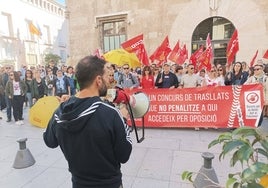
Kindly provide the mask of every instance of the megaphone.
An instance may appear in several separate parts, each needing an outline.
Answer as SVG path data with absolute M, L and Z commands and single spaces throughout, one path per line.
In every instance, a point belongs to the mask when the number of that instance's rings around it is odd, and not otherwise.
M 118 103 L 116 104 L 122 103 L 126 104 L 129 103 L 133 114 L 134 118 L 141 118 L 148 112 L 150 104 L 150 101 L 148 97 L 145 93 L 141 92 L 137 92 L 131 95 L 128 95 L 128 94 L 124 92 L 124 90 L 118 88 L 116 89 L 108 89 L 107 94 L 109 96 L 113 99 L 113 103 Z
M 141 92 L 137 92 L 132 95 L 128 95 L 128 94 L 124 92 L 124 90 L 120 88 L 115 88 L 117 89 L 108 89 L 107 93 L 107 97 L 115 103 L 119 104 L 120 103 L 125 103 L 127 107 L 130 115 L 130 119 L 132 124 L 132 128 L 131 130 L 135 129 L 136 138 L 138 143 L 142 142 L 144 139 L 144 115 L 148 112 L 150 104 L 150 102 L 149 97 L 145 94 Z M 142 118 L 142 136 L 143 137 L 139 138 L 134 118 Z

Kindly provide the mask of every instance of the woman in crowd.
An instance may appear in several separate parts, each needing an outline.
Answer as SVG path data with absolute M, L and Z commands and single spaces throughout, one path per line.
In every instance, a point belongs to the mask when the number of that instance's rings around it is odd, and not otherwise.
M 34 71 L 35 74 L 34 78 L 32 82 L 32 96 L 34 104 L 38 99 L 39 99 L 43 97 L 48 95 L 48 89 L 44 79 L 41 78 L 41 71 L 38 69 Z
M 227 73 L 225 77 L 225 85 L 243 85 L 246 81 L 248 77 L 248 72 L 243 71 L 242 64 L 241 62 L 237 62 L 235 63 L 234 63 L 232 71 Z
M 27 91 L 27 87 L 24 81 L 20 80 L 20 76 L 19 76 L 18 72 L 12 71 L 9 74 L 9 79 L 6 85 L 5 91 L 7 96 L 11 101 L 11 103 L 13 110 L 13 115 L 15 120 L 15 124 L 20 125 L 24 124 L 22 120 L 23 120 L 23 105 L 25 97 L 25 95 Z
M 217 75 L 217 81 L 219 86 L 224 86 L 225 85 L 224 81 L 225 82 L 226 71 L 226 67 L 223 65 L 219 65 L 221 66 L 217 66 L 217 73 L 218 77 Z
M 210 71 L 208 71 L 208 73 L 205 77 L 202 82 L 202 86 L 218 86 L 217 73 L 215 69 L 216 69 L 216 67 L 212 67 Z
M 25 83 L 27 87 L 26 98 L 26 106 L 28 101 L 29 107 L 32 107 L 33 103 L 32 102 L 32 93 L 31 88 L 32 84 L 33 74 L 31 70 L 26 70 L 25 75 Z
M 141 82 L 140 85 L 141 83 L 141 88 L 146 89 L 150 89 L 154 88 L 154 76 L 152 75 L 152 71 L 150 67 L 148 66 L 144 66 L 142 72 Z

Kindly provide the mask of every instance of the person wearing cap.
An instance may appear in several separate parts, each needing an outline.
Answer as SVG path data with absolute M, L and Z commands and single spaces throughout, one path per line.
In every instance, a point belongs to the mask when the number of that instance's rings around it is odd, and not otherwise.
M 264 70 L 264 68 L 263 64 L 258 64 L 258 63 L 253 66 L 254 73 L 253 76 L 250 76 L 245 83 L 246 84 L 257 84 L 259 83 L 263 85 L 264 94 L 265 98 L 265 104 L 267 107 L 268 103 L 268 76 L 266 76 L 263 70 Z M 258 123 L 258 127 L 259 126 L 262 124 L 263 118 L 263 113 L 262 111 L 260 119 Z
M 167 61 L 165 64 L 164 62 L 163 68 L 163 72 L 158 74 L 158 75 L 155 82 L 155 86 L 159 88 L 171 88 L 169 89 L 177 88 L 178 86 L 178 80 L 176 75 L 170 71 L 170 65 Z

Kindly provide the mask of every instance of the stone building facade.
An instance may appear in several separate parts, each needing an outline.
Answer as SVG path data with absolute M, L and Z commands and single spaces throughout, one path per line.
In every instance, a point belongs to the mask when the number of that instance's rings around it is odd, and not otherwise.
M 35 66 L 39 64 L 44 65 L 44 55 L 50 53 L 55 54 L 61 57 L 62 62 L 66 62 L 69 53 L 68 46 L 68 23 L 65 18 L 65 6 L 60 4 L 53 0 L 17 0 L 7 1 L 1 0 L 0 3 L 0 65 L 10 64 L 18 71 L 22 65 L 31 66 Z M 30 30 L 30 23 L 40 32 L 37 36 L 37 33 L 33 34 Z
M 144 39 L 146 50 L 150 56 L 167 35 L 169 37 L 170 45 L 172 49 L 178 40 L 182 43 L 186 44 L 189 55 L 196 50 L 197 46 L 205 43 L 205 34 L 211 32 L 213 49 L 219 61 L 225 63 L 226 46 L 234 30 L 237 29 L 239 38 L 239 51 L 236 56 L 236 61 L 245 61 L 249 63 L 258 49 L 258 54 L 257 59 L 261 59 L 268 48 L 268 0 L 245 0 L 241 1 L 233 0 L 147 0 L 100 0 L 96 1 L 80 0 L 79 3 L 75 0 L 68 0 L 66 3 L 69 16 L 70 44 L 70 58 L 71 64 L 75 64 L 80 58 L 91 53 L 97 48 L 101 48 L 104 52 L 116 48 L 120 47 L 120 43 L 140 34 L 144 34 Z

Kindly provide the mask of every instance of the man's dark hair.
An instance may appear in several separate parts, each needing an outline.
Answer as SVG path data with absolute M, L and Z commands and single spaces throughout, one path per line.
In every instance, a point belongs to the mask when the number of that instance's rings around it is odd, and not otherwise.
M 14 71 L 13 73 L 14 77 L 14 81 L 19 82 L 20 81 L 20 77 L 18 71 Z
M 76 66 L 75 73 L 76 78 L 79 84 L 81 90 L 85 89 L 86 87 L 92 84 L 94 80 L 98 75 L 102 76 L 104 73 L 104 66 L 106 63 L 106 61 L 97 57 L 98 56 L 87 56 L 80 60 Z

